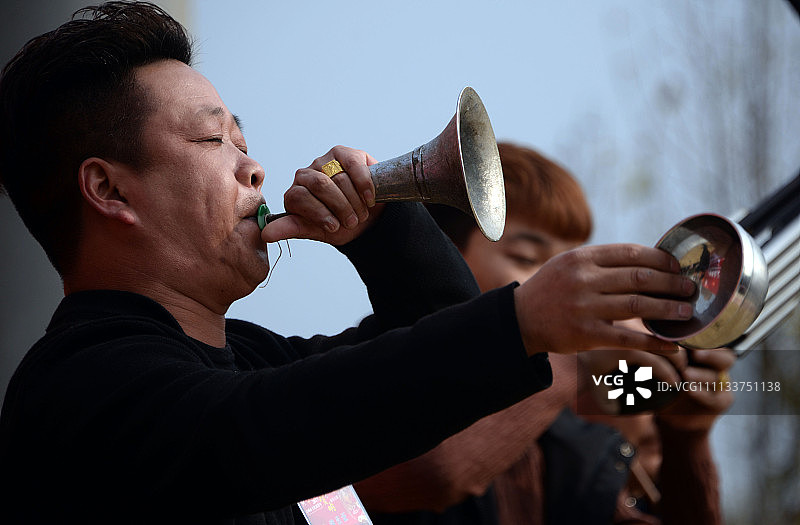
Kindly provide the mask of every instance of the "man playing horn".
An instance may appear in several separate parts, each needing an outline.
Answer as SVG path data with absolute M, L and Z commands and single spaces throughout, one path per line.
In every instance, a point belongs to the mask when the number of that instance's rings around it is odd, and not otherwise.
M 259 230 L 256 217 L 265 170 L 250 156 L 239 125 L 210 82 L 191 67 L 191 45 L 183 27 L 156 6 L 142 2 L 111 2 L 81 12 L 77 18 L 29 42 L 5 67 L 0 82 L 0 181 L 32 235 L 38 240 L 62 278 L 65 295 L 41 340 L 29 351 L 10 382 L 0 421 L 0 523 L 301 523 L 295 502 L 333 490 L 420 454 L 476 420 L 546 388 L 552 379 L 547 353 L 573 353 L 607 345 L 673 353 L 673 344 L 614 325 L 613 320 L 637 316 L 686 320 L 692 311 L 690 302 L 655 296 L 690 297 L 695 285 L 678 274 L 678 262 L 659 250 L 631 245 L 589 247 L 564 254 L 541 268 L 536 278 L 481 295 L 465 263 L 420 204 L 376 205 L 368 167 L 375 160 L 362 151 L 337 146 L 298 172 L 284 199 L 288 215 Z M 335 245 L 353 262 L 367 286 L 375 313 L 356 326 L 332 337 L 284 337 L 253 324 L 225 318 L 229 304 L 251 292 L 267 275 L 266 243 L 288 238 L 310 238 Z M 327 406 L 347 406 L 361 424 L 356 432 L 330 432 L 341 420 Z M 321 168 L 335 159 L 345 170 L 329 177 Z M 319 458 L 320 448 L 337 451 Z

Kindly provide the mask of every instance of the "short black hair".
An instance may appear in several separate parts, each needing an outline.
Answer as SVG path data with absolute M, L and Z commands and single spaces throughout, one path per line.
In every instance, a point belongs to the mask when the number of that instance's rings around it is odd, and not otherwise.
M 26 226 L 43 248 L 55 268 L 62 276 L 71 266 L 81 229 L 80 220 L 81 198 L 77 175 L 80 165 L 86 158 L 97 156 L 137 165 L 141 147 L 141 126 L 150 109 L 147 96 L 135 81 L 135 68 L 161 60 L 172 59 L 191 65 L 192 43 L 184 27 L 156 5 L 146 2 L 114 1 L 79 9 L 65 24 L 28 42 L 3 69 L 0 78 L 0 191 L 8 194 Z

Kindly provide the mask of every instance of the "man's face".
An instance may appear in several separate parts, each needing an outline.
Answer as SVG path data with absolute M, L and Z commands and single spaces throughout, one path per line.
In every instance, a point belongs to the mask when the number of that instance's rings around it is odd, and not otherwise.
M 499 241 L 493 243 L 487 239 L 476 229 L 471 235 L 463 252 L 463 256 L 474 274 L 481 290 L 486 291 L 506 285 L 514 281 L 523 282 L 535 274 L 546 261 L 560 253 L 577 247 L 582 243 L 564 240 L 509 216 L 503 235 Z
M 269 266 L 264 243 L 254 216 L 262 199 L 260 191 L 264 176 L 264 169 L 246 154 L 245 140 L 236 122 L 209 81 L 189 66 L 174 60 L 165 60 L 138 68 L 135 79 L 145 90 L 153 108 L 142 126 L 144 167 L 137 171 L 134 183 L 127 196 L 137 215 L 144 245 L 141 263 L 149 272 L 155 272 L 163 284 L 199 301 L 216 312 L 223 313 L 232 301 L 249 293 L 264 279 Z

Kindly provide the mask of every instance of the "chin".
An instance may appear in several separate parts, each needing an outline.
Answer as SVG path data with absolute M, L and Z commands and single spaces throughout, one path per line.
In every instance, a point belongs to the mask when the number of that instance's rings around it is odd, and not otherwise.
M 261 273 L 248 273 L 240 276 L 240 278 L 237 283 L 233 283 L 225 290 L 229 293 L 225 301 L 231 304 L 243 298 L 248 296 L 256 290 L 265 280 L 267 276 L 266 272 Z
M 248 273 L 249 281 L 252 286 L 251 291 L 261 284 L 268 276 L 270 268 L 269 260 L 265 252 L 263 257 L 258 264 L 253 267 L 251 272 Z

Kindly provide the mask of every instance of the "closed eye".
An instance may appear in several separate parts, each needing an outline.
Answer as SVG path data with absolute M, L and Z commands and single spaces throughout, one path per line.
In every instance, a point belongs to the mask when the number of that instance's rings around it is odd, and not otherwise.
M 195 141 L 196 142 L 202 143 L 206 142 L 222 144 L 224 143 L 223 137 L 211 137 Z M 242 146 L 234 144 L 240 151 L 246 155 L 248 152 L 246 146 Z
M 531 267 L 539 265 L 541 263 L 536 259 L 523 256 L 509 254 L 508 257 L 513 261 L 520 266 L 525 267 Z
M 220 144 L 224 143 L 223 137 L 219 137 L 215 136 L 213 137 L 209 137 L 200 139 L 196 139 L 190 141 L 192 142 L 197 143 L 213 143 Z

